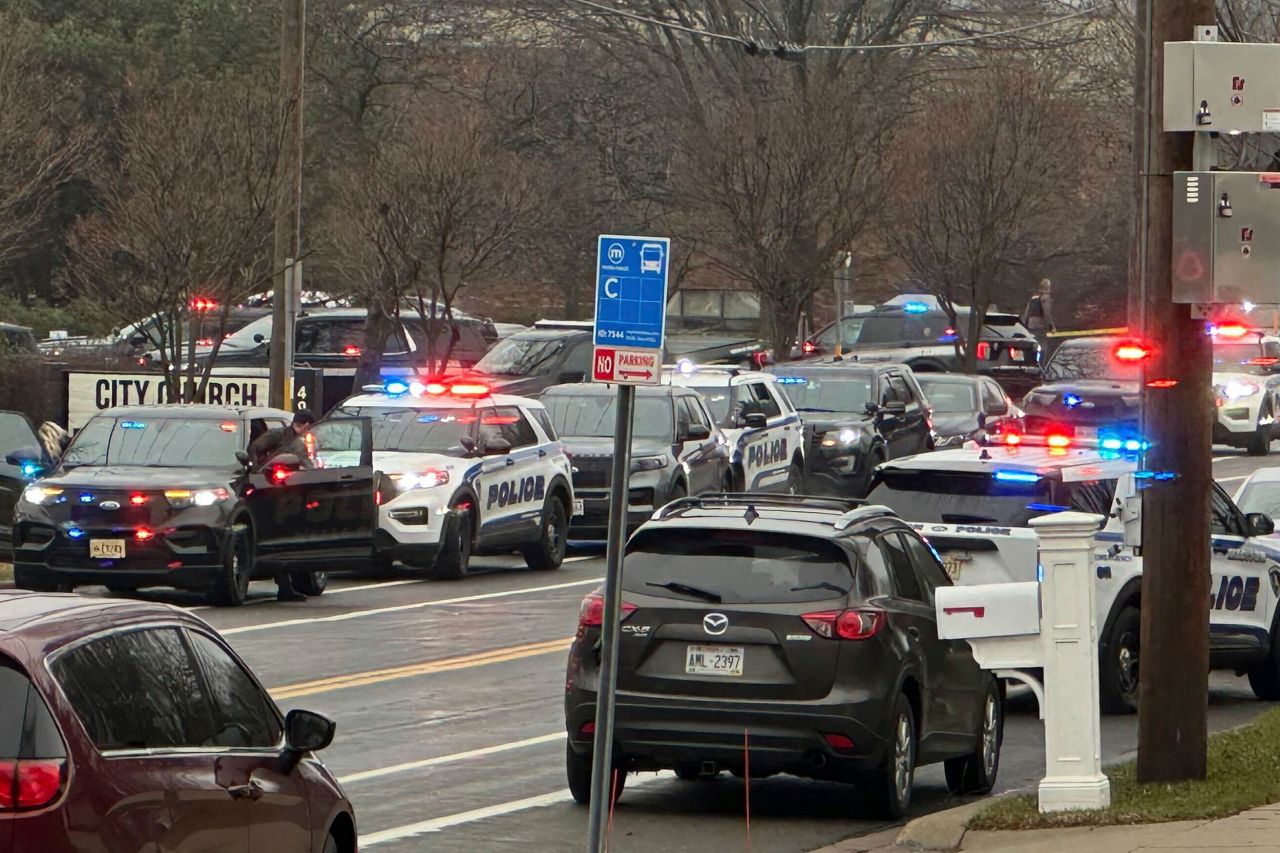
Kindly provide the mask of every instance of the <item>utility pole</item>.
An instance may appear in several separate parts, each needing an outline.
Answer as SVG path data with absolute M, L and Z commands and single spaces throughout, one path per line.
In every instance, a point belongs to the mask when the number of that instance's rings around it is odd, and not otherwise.
M 282 0 L 279 85 L 282 116 L 286 125 L 282 135 L 281 174 L 275 210 L 273 260 L 273 317 L 270 349 L 269 405 L 283 409 L 288 401 L 287 385 L 292 368 L 296 306 L 300 288 L 302 178 L 306 0 Z
M 1193 133 L 1165 133 L 1163 109 L 1164 43 L 1191 40 L 1196 27 L 1216 22 L 1214 0 L 1139 0 L 1137 12 L 1136 136 L 1135 152 L 1137 204 L 1130 288 L 1130 329 L 1141 331 L 1153 354 L 1147 360 L 1142 393 L 1144 430 L 1153 447 L 1146 455 L 1147 470 L 1176 472 L 1177 479 L 1156 482 L 1143 494 L 1143 567 L 1141 601 L 1138 782 L 1147 783 L 1203 778 L 1206 774 L 1210 531 L 1212 392 L 1212 344 L 1203 319 L 1192 318 L 1192 306 L 1172 302 L 1172 245 L 1173 171 L 1195 169 Z M 1172 387 L 1151 387 L 1154 380 L 1176 380 Z

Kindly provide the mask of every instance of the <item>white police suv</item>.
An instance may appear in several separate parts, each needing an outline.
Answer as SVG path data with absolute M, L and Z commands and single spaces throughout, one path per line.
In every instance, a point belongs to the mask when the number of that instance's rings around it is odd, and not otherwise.
M 1214 442 L 1246 449 L 1250 455 L 1265 455 L 1269 453 L 1272 440 L 1280 435 L 1276 433 L 1275 421 L 1280 409 L 1280 339 L 1237 324 L 1212 325 L 1214 370 L 1213 379 L 1216 407 L 1216 419 L 1213 430 Z
M 731 468 L 735 490 L 798 493 L 802 490 L 804 471 L 804 443 L 801 419 L 776 377 L 770 374 L 725 366 L 700 366 L 688 361 L 664 369 L 664 380 L 670 384 L 692 388 L 700 392 L 729 443 L 731 454 Z
M 1141 520 L 1137 489 L 1149 484 L 1158 488 L 1161 475 L 1139 470 L 1135 459 L 1141 440 L 1104 436 L 1085 450 L 1060 435 L 1048 438 L 1056 447 L 1025 437 L 1008 437 L 1009 444 L 940 451 L 892 460 L 880 465 L 868 501 L 886 505 L 928 538 L 956 583 L 974 584 L 1038 580 L 1037 540 L 1027 522 L 1040 515 L 1069 510 L 1100 514 L 1107 519 L 1095 538 L 1101 703 L 1105 713 L 1127 713 L 1136 709 L 1140 658 L 1139 620 L 1142 560 L 1131 543 L 1140 541 Z M 1212 496 L 1212 583 L 1209 591 L 1211 667 L 1246 673 L 1258 698 L 1280 700 L 1280 652 L 1275 635 L 1280 591 L 1280 540 L 1267 538 L 1274 528 L 1271 519 L 1262 514 L 1244 514 L 1216 484 Z
M 541 402 L 521 397 L 493 394 L 480 382 L 427 383 L 392 380 L 345 400 L 334 414 L 371 419 L 373 431 L 373 464 L 395 485 L 379 496 L 378 527 L 374 539 L 376 560 L 386 566 L 396 560 L 438 579 L 457 579 L 466 574 L 471 555 L 520 551 L 531 569 L 558 569 L 565 555 L 567 524 L 574 507 L 570 463 Z M 319 465 L 340 461 L 332 451 L 318 454 Z

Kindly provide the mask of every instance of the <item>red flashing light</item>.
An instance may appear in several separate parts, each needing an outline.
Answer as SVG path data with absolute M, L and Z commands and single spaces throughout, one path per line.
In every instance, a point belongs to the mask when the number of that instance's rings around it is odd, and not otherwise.
M 1174 387 L 1178 384 L 1178 381 L 1174 379 L 1156 379 L 1147 383 L 1147 387 L 1155 389 L 1166 389 Z
M 450 391 L 453 395 L 462 397 L 473 396 L 487 396 L 490 392 L 490 387 L 482 383 L 458 383 L 451 386 Z
M 1141 343 L 1134 341 L 1127 341 L 1119 344 L 1113 349 L 1113 354 L 1117 360 L 1124 362 L 1136 362 L 1141 361 L 1147 358 L 1151 355 L 1151 350 Z
M 807 340 L 803 342 L 801 347 L 802 353 L 809 355 L 813 354 L 817 351 L 818 347 L 816 343 L 812 341 Z
M 1023 438 L 1018 433 L 1014 433 L 1007 433 L 1003 436 L 1003 440 L 1006 445 L 1011 447 L 1015 447 L 1021 444 Z
M 980 341 L 976 344 L 975 351 L 976 359 L 984 361 L 991 359 L 991 346 L 990 342 L 984 341 Z
M 439 395 L 447 393 L 448 389 L 446 385 L 439 383 L 429 383 L 424 386 L 424 393 L 431 395 Z
M 138 528 L 134 535 L 136 540 L 145 542 L 154 538 L 155 534 L 153 531 L 147 528 Z
M 277 484 L 282 484 L 288 479 L 292 472 L 286 466 L 278 465 L 271 468 L 271 480 Z
M 829 639 L 863 640 L 872 637 L 882 629 L 886 621 L 885 613 L 880 610 L 858 610 L 830 611 L 805 614 L 801 618 L 813 631 L 821 637 Z
M 65 761 L 58 759 L 20 759 L 16 760 L 0 760 L 0 811 L 37 808 L 46 805 L 56 798 L 62 787 Z
M 217 301 L 211 298 L 203 297 L 196 297 L 191 299 L 189 304 L 190 310 L 200 313 L 207 313 L 218 309 L 218 305 Z
M 1061 434 L 1051 434 L 1046 437 L 1046 445 L 1051 448 L 1062 449 L 1070 448 L 1071 440 L 1067 435 Z
M 132 506 L 142 506 L 148 503 L 148 496 L 141 493 L 135 493 L 130 496 L 129 501 Z
M 600 627 L 603 623 L 604 602 L 601 593 L 593 592 L 585 597 L 580 607 L 579 622 L 579 627 Z M 637 609 L 635 605 L 623 601 L 621 605 L 620 621 L 625 621 Z
M 943 333 L 944 337 L 954 337 L 956 334 L 956 330 L 951 327 L 945 328 Z
M 481 420 L 482 425 L 513 425 L 519 421 L 518 416 L 507 416 L 492 415 L 484 416 Z
M 231 422 L 222 422 L 220 426 L 221 431 L 231 433 L 236 431 L 238 427 L 237 423 Z
M 212 347 L 214 342 L 212 338 L 201 338 L 196 341 L 198 346 L 207 347 Z
M 342 351 L 344 356 L 353 357 L 361 355 L 361 349 L 357 346 L 353 344 L 349 344 L 344 347 Z
M 1274 357 L 1257 357 L 1249 360 L 1247 363 L 1254 366 L 1272 366 L 1279 362 L 1280 362 L 1280 358 Z
M 1234 339 L 1242 338 L 1250 332 L 1249 328 L 1239 323 L 1230 323 L 1211 327 L 1211 331 L 1214 336 L 1223 338 Z
M 845 735 L 836 733 L 823 733 L 822 736 L 828 745 L 833 749 L 839 751 L 851 751 L 855 749 L 854 741 Z

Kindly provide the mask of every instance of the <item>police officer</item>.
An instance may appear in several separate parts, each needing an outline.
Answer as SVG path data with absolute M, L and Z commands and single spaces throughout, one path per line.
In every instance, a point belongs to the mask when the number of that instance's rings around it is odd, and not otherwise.
M 314 415 L 308 409 L 296 412 L 291 424 L 271 429 L 261 435 L 249 445 L 249 454 L 254 466 L 259 468 L 277 456 L 284 454 L 293 454 L 304 468 L 314 467 L 305 439 L 315 421 Z M 277 600 L 283 602 L 300 602 L 306 600 L 306 595 L 294 589 L 290 571 L 275 572 L 275 580 L 277 584 Z
M 1047 332 L 1056 332 L 1056 324 L 1052 315 L 1051 282 L 1047 277 L 1040 281 L 1038 292 L 1031 296 L 1021 318 L 1023 324 L 1035 337 L 1039 343 L 1042 357 L 1047 354 Z

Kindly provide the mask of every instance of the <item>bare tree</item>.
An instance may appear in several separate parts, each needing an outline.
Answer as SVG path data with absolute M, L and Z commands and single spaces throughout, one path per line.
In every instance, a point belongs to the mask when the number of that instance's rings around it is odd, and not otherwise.
M 269 88 L 247 81 L 222 81 L 217 84 L 171 84 L 162 89 L 139 88 L 130 93 L 123 109 L 118 159 L 98 171 L 100 208 L 74 228 L 70 241 L 77 290 L 118 317 L 134 319 L 158 318 L 153 330 L 148 332 L 170 384 L 170 399 L 202 399 L 231 306 L 270 280 L 271 221 L 282 143 L 282 123 Z M 195 299 L 212 300 L 219 308 L 205 319 L 214 348 L 201 371 L 192 358 L 195 321 L 189 309 Z
M 994 297 L 1014 290 L 1014 275 L 1032 263 L 1043 264 L 1079 251 L 1079 212 L 1090 204 L 1087 191 L 1076 179 L 1080 165 L 1074 155 L 1083 140 L 1076 105 L 1060 93 L 1064 84 L 1053 72 L 1027 65 L 1008 64 L 974 72 L 964 85 L 936 93 L 920 119 L 907 128 L 901 148 L 903 173 L 911 178 L 898 181 L 887 236 L 915 277 L 950 303 L 971 305 L 964 340 L 976 342 Z M 975 350 L 969 346 L 965 354 L 965 370 L 974 370 Z

